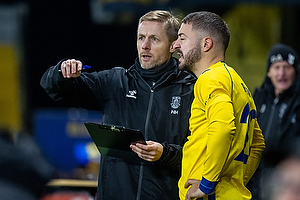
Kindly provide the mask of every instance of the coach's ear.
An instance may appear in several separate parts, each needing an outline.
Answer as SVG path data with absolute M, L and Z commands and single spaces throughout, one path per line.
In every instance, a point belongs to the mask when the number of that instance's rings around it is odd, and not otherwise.
M 174 53 L 176 50 L 176 48 L 174 48 L 174 45 L 176 41 L 172 42 L 172 43 L 170 47 L 170 53 Z
M 213 41 L 211 37 L 206 37 L 202 39 L 203 52 L 204 51 L 205 52 L 209 51 L 212 47 L 213 45 Z

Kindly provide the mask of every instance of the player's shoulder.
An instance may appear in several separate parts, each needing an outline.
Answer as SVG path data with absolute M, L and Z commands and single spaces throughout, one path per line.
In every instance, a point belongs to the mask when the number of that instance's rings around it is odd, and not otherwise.
M 227 80 L 232 72 L 235 73 L 232 70 L 232 68 L 226 65 L 215 65 L 205 70 L 199 77 L 206 81 L 212 80 L 218 81 Z

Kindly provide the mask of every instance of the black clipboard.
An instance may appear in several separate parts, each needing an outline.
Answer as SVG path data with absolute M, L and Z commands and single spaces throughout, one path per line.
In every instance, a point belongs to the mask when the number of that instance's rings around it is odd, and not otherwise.
M 138 157 L 139 156 L 130 149 L 130 144 L 135 143 L 139 143 L 146 144 L 144 137 L 141 131 L 133 129 L 129 129 L 121 126 L 101 124 L 88 122 L 84 124 L 87 129 L 98 149 L 101 154 L 102 155 L 121 158 L 131 161 L 142 161 L 142 159 Z

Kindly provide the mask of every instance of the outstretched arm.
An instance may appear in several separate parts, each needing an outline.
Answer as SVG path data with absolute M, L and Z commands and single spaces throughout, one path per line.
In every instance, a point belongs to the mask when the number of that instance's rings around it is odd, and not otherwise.
M 82 63 L 80 61 L 73 59 L 59 61 L 57 65 L 50 67 L 43 75 L 41 79 L 40 83 L 47 93 L 53 100 L 64 104 L 68 106 L 79 106 L 90 109 L 95 109 L 99 107 L 99 103 L 100 101 L 96 99 L 91 88 L 87 85 L 87 81 L 89 81 L 88 83 L 96 85 L 95 82 L 99 79 L 96 73 L 93 74 L 91 73 L 85 75 L 81 74 L 82 67 Z

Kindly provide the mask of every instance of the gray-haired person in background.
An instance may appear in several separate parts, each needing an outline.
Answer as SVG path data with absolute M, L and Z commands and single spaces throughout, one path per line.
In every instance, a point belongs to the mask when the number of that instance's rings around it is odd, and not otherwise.
M 299 59 L 297 54 L 293 48 L 284 44 L 276 44 L 270 49 L 267 60 L 267 68 L 266 77 L 261 87 L 257 88 L 254 94 L 254 98 L 257 108 L 258 114 L 257 118 L 265 138 L 266 147 L 259 167 L 253 178 L 248 186 L 253 195 L 253 199 L 258 200 L 264 199 L 264 192 L 263 188 L 270 171 L 277 165 L 280 159 L 275 152 L 284 147 L 284 145 L 296 139 L 300 136 L 300 94 L 299 63 Z

